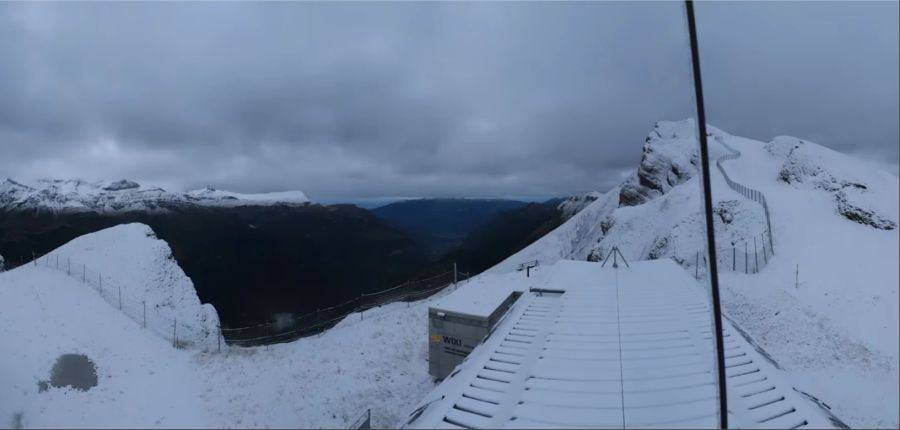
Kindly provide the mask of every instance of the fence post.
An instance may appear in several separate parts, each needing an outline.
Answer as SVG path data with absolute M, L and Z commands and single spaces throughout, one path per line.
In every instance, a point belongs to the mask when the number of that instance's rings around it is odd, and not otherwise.
M 457 273 L 457 264 L 455 261 L 453 264 L 454 282 L 454 287 L 457 283 L 458 276 Z
M 745 255 L 744 253 L 745 259 L 745 274 L 748 274 L 749 272 L 748 261 L 748 244 L 745 240 Z
M 36 260 L 34 251 L 32 251 L 32 255 L 33 265 L 36 266 L 37 266 L 37 260 Z
M 70 259 L 71 258 L 67 257 L 67 276 L 69 276 L 71 275 L 70 270 L 71 268 Z
M 173 327 L 173 347 L 177 348 L 177 318 L 174 318 Z
M 86 280 L 86 264 L 83 264 L 83 282 L 87 281 Z
M 219 324 L 217 324 L 218 332 L 217 340 L 218 348 L 217 346 L 218 353 L 221 353 L 221 344 L 222 336 L 221 325 Z
M 142 301 L 143 309 L 143 328 L 146 328 L 146 301 Z
M 795 289 L 798 289 L 799 287 L 799 264 L 796 265 L 795 280 Z
M 733 245 L 732 249 L 733 253 L 733 272 L 736 272 L 736 249 Z
M 102 293 L 102 274 L 98 273 L 98 287 Z M 121 308 L 121 295 L 119 290 L 120 302 L 120 310 Z
M 761 240 L 764 253 L 764 266 L 767 265 L 767 253 L 765 245 L 765 238 L 764 233 L 761 233 Z
M 364 294 L 360 293 L 360 312 L 361 320 L 365 319 L 363 317 L 363 316 L 365 309 L 361 308 L 363 307 L 363 295 Z
M 266 334 L 266 338 L 270 337 L 269 336 L 269 324 L 268 319 L 265 323 Z M 268 343 L 265 344 L 265 349 L 268 350 Z M 268 338 L 266 341 L 268 342 Z
M 56 270 L 59 270 L 59 258 L 58 253 L 55 257 L 56 262 L 55 264 Z
M 753 273 L 758 273 L 759 269 L 758 262 L 758 254 L 757 241 L 755 237 L 754 238 L 754 252 L 755 268 L 755 272 Z
M 119 306 L 120 312 L 122 309 L 122 301 L 121 290 L 121 286 L 118 286 L 118 292 Z

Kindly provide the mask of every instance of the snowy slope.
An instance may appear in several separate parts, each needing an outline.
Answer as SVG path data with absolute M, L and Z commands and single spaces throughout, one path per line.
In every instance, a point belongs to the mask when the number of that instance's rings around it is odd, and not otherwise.
M 164 338 L 172 340 L 173 331 L 184 346 L 209 349 L 217 345 L 219 319 L 215 310 L 211 304 L 202 304 L 191 281 L 177 264 L 167 243 L 157 238 L 151 228 L 138 222 L 116 226 L 76 238 L 37 260 L 33 266 L 51 268 L 71 276 L 94 288 L 114 306 L 118 307 L 121 299 L 122 310 L 134 320 L 146 325 Z
M 210 309 L 210 305 L 200 305 L 189 281 L 168 256 L 166 244 L 149 236 L 149 227 L 130 223 L 83 236 L 50 253 L 46 258 L 0 274 L 0 386 L 0 426 L 20 423 L 26 427 L 326 427 L 339 428 L 348 426 L 370 407 L 374 426 L 394 426 L 435 385 L 427 373 L 425 333 L 427 306 L 442 295 L 411 304 L 397 303 L 352 315 L 324 334 L 281 345 L 252 348 L 223 348 L 223 353 L 200 348 L 174 349 L 171 341 L 129 317 L 99 295 L 93 285 L 81 281 L 81 274 L 73 264 L 72 275 L 56 268 L 57 256 L 103 269 L 105 279 L 118 278 L 129 296 L 141 296 L 150 303 L 157 303 L 185 319 Z M 48 379 L 53 362 L 63 353 L 85 353 L 97 366 L 99 385 L 85 392 L 54 387 L 39 393 L 38 383 Z
M 309 199 L 301 191 L 292 191 L 258 194 L 242 194 L 208 188 L 182 193 L 166 191 L 158 187 L 147 187 L 129 180 L 87 182 L 79 179 L 71 180 L 47 179 L 37 181 L 33 186 L 7 179 L 0 184 L 0 209 L 19 211 L 84 212 L 113 213 L 135 211 L 159 211 L 174 207 L 189 206 L 223 206 L 227 207 L 240 206 L 282 204 L 297 205 L 309 203 Z
M 0 387 L 0 424 L 22 411 L 26 426 L 194 426 L 237 427 L 260 426 L 344 427 L 371 406 L 374 426 L 399 426 L 419 401 L 435 386 L 427 373 L 427 307 L 442 297 L 409 304 L 398 303 L 352 315 L 321 336 L 270 347 L 224 349 L 224 354 L 199 349 L 175 350 L 170 342 L 123 315 L 88 286 L 54 268 L 26 265 L 0 275 L 0 377 L 15 383 Z M 722 273 L 724 309 L 735 326 L 748 332 L 781 365 L 785 378 L 830 405 L 837 416 L 853 426 L 898 427 L 897 300 L 898 229 L 884 230 L 897 220 L 898 177 L 878 172 L 861 163 L 808 142 L 792 150 L 780 142 L 769 145 L 713 130 L 713 157 L 725 153 L 720 140 L 742 151 L 742 157 L 725 163 L 731 177 L 766 193 L 771 210 L 776 256 L 758 275 Z M 704 242 L 696 156 L 690 155 L 693 125 L 689 122 L 661 122 L 644 143 L 645 157 L 635 174 L 620 186 L 600 196 L 557 229 L 459 289 L 520 288 L 540 285 L 544 268 L 561 259 L 585 260 L 619 245 L 629 259 L 673 258 L 687 267 Z M 759 233 L 766 223 L 760 206 L 729 190 L 715 168 L 712 177 L 717 208 L 717 237 L 721 245 Z M 38 394 L 37 382 L 46 378 L 54 359 L 61 352 L 83 352 L 97 362 L 101 385 L 85 393 L 54 389 Z M 73 261 L 93 259 L 100 270 L 125 278 L 129 260 L 156 261 L 154 256 L 115 248 L 115 240 L 88 240 L 82 248 L 68 250 Z M 539 258 L 542 265 L 529 279 L 514 270 L 520 262 Z M 84 310 L 86 317 L 69 318 L 74 308 Z M 176 282 L 168 293 L 177 298 L 180 285 Z M 794 284 L 797 265 L 800 269 L 799 289 Z
M 158 427 L 203 426 L 209 421 L 197 391 L 191 364 L 191 352 L 173 348 L 171 343 L 124 314 L 76 276 L 70 276 L 54 267 L 28 264 L 0 275 L 0 382 L 0 423 L 11 426 L 18 422 L 27 427 Z M 110 275 L 119 278 L 130 297 L 142 297 L 153 305 L 177 312 L 186 320 L 191 316 L 208 318 L 215 327 L 215 312 L 210 305 L 200 305 L 189 281 L 174 262 L 165 258 L 168 248 L 165 243 L 148 236 L 149 228 L 138 224 L 119 226 L 77 239 L 57 250 L 52 256 L 65 255 L 103 267 Z M 58 356 L 67 353 L 84 354 L 95 363 L 99 382 L 97 386 L 84 392 L 68 388 L 53 388 L 39 393 L 39 382 L 48 380 L 51 368 Z
M 724 307 L 728 316 L 758 341 L 801 384 L 797 387 L 821 397 L 851 426 L 898 427 L 898 413 L 898 283 L 898 177 L 811 142 L 781 136 L 768 143 L 741 138 L 713 128 L 710 151 L 714 159 L 726 152 L 721 141 L 741 152 L 742 157 L 723 163 L 732 179 L 764 192 L 770 208 L 776 255 L 759 274 L 746 275 L 720 271 Z M 696 143 L 686 146 L 684 137 L 694 129 L 691 120 L 677 123 L 661 122 L 646 140 L 641 167 L 623 185 L 608 192 L 560 227 L 490 270 L 495 274 L 513 270 L 519 262 L 536 259 L 547 265 L 564 258 L 583 259 L 605 257 L 613 246 L 618 246 L 628 259 L 672 258 L 691 269 L 697 252 L 705 249 L 699 169 L 687 151 L 697 152 Z M 763 208 L 729 189 L 715 167 L 711 178 L 714 196 L 717 247 L 723 249 L 766 230 Z M 799 268 L 799 289 L 794 283 Z

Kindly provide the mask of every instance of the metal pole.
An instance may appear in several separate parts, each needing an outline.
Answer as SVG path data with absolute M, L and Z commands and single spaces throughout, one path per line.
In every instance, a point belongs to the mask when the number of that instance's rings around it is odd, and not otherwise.
M 456 285 L 458 277 L 457 270 L 457 264 L 455 261 L 453 264 L 454 281 L 453 281 L 455 286 Z
M 755 273 L 758 273 L 759 269 L 758 260 L 758 251 L 756 238 L 754 236 L 754 251 L 755 269 Z
M 173 347 L 177 348 L 177 319 L 176 317 L 173 321 Z
M 733 272 L 736 272 L 736 249 L 733 245 L 732 249 L 733 253 Z
M 143 309 L 143 328 L 146 328 L 146 302 L 144 301 L 142 301 Z
M 71 268 L 70 259 L 71 258 L 67 257 L 67 276 L 69 276 L 71 275 L 70 270 Z
M 119 307 L 121 311 L 122 309 L 122 303 L 121 290 L 121 286 L 118 286 L 118 291 Z
M 688 24 L 691 52 L 692 68 L 695 91 L 695 100 L 697 107 L 697 117 L 698 135 L 700 146 L 700 158 L 703 175 L 702 177 L 707 235 L 707 251 L 709 255 L 709 273 L 713 310 L 714 333 L 715 337 L 718 378 L 719 422 L 720 428 L 727 429 L 728 425 L 727 411 L 728 411 L 723 333 L 717 269 L 712 196 L 710 176 L 709 156 L 700 64 L 699 49 L 693 4 L 692 0 L 686 0 L 685 7 Z

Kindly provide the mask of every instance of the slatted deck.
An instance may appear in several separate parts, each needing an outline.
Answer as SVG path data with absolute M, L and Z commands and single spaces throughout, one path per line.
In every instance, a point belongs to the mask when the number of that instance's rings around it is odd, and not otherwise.
M 714 347 L 708 302 L 696 284 L 673 263 L 639 263 L 628 269 L 601 269 L 597 264 L 568 262 L 557 269 L 545 287 L 567 291 L 562 294 L 524 294 L 497 329 L 422 404 L 411 416 L 408 426 L 426 428 L 555 428 L 642 427 L 677 428 L 717 427 L 718 407 Z M 811 425 L 811 415 L 819 418 L 815 426 L 832 426 L 807 407 L 798 407 L 798 398 L 765 376 L 775 369 L 729 327 L 726 333 L 726 372 L 733 399 L 730 403 L 734 421 L 745 427 L 795 427 Z

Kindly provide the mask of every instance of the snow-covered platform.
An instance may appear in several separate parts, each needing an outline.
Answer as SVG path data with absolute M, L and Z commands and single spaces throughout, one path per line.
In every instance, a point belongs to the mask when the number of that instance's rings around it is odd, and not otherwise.
M 715 360 L 709 302 L 701 287 L 671 260 L 632 262 L 630 268 L 603 268 L 597 263 L 562 261 L 554 266 L 540 289 L 564 291 L 560 293 L 527 292 L 516 302 L 502 322 L 441 385 L 422 401 L 405 426 L 416 428 L 679 427 L 715 427 L 719 424 Z M 729 324 L 726 334 L 726 366 L 730 396 L 729 415 L 733 426 L 794 428 L 800 426 L 829 427 L 833 426 L 815 405 L 769 375 L 775 369 L 739 335 L 733 335 Z M 465 294 L 479 294 L 478 290 L 459 292 Z

